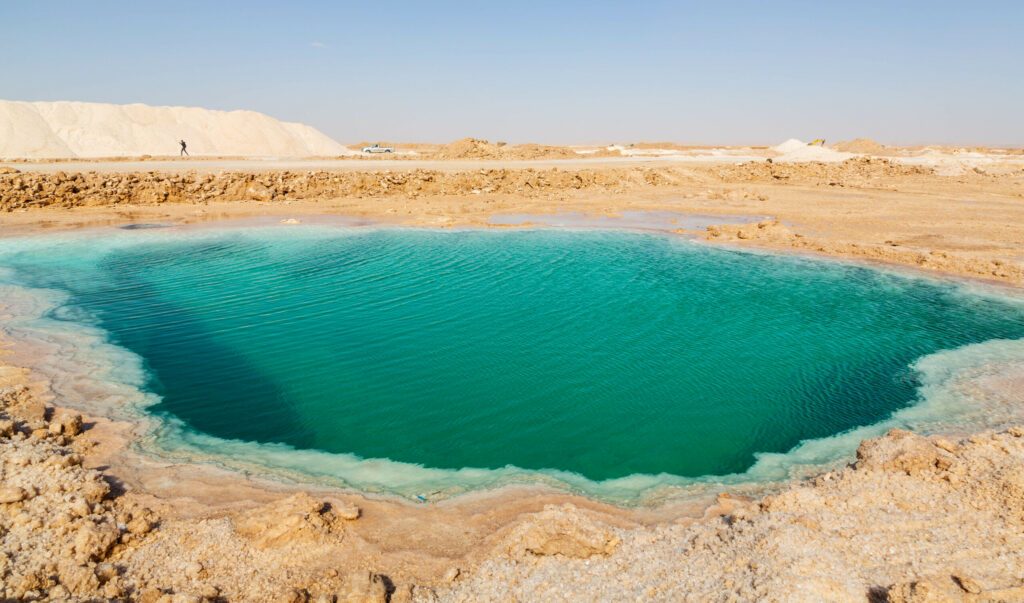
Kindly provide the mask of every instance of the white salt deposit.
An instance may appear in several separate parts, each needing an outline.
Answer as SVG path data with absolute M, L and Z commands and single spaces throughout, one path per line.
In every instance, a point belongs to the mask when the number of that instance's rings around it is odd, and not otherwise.
M 783 154 L 792 152 L 807 147 L 807 143 L 795 138 L 791 138 L 771 148 L 770 149 Z
M 772 159 L 777 162 L 823 162 L 827 163 L 834 162 L 840 162 L 856 156 L 856 154 L 837 151 L 827 147 L 805 145 L 801 147 L 783 154 Z
M 305 124 L 283 122 L 254 111 L 221 111 L 190 107 L 155 107 L 139 104 L 122 105 L 74 102 L 25 102 L 0 100 L 0 158 L 128 157 L 146 155 L 177 155 L 180 149 L 178 141 L 185 139 L 190 156 L 243 156 L 248 157 L 285 156 L 290 157 L 351 155 L 355 152 Z
M 810 145 L 794 138 L 785 141 L 771 148 L 771 150 L 781 154 L 772 161 L 793 163 L 806 162 L 840 162 L 855 156 L 856 154 L 837 151 L 827 147 L 815 145 Z

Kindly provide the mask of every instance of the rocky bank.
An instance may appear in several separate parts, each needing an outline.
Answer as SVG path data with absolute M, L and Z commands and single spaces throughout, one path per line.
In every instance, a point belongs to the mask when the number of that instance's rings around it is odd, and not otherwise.
M 144 504 L 145 495 L 123 489 L 115 469 L 89 466 L 91 423 L 78 414 L 44 405 L 40 396 L 24 386 L 8 386 L 0 392 L 0 593 L 5 600 L 260 601 L 756 601 L 1024 601 L 1024 427 L 958 439 L 920 436 L 898 430 L 860 445 L 855 463 L 805 482 L 792 484 L 757 501 L 723 495 L 702 519 L 685 519 L 644 527 L 628 527 L 574 504 L 552 505 L 520 517 L 488 538 L 483 554 L 444 560 L 429 578 L 418 583 L 399 580 L 372 567 L 374 556 L 359 555 L 349 525 L 362 520 L 359 506 L 301 491 L 255 507 L 185 518 L 169 508 L 156 513 Z

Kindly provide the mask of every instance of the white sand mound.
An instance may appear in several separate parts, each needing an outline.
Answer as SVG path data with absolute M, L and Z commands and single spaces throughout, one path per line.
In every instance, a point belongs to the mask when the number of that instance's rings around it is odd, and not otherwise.
M 771 148 L 773 150 L 779 153 L 788 153 L 807 147 L 807 143 L 794 138 L 791 138 Z
M 773 158 L 773 161 L 794 163 L 807 162 L 841 162 L 856 155 L 853 153 L 841 152 L 830 148 L 816 145 L 809 145 L 797 139 L 791 139 L 770 148 L 781 155 Z
M 803 147 L 787 152 L 773 159 L 776 162 L 788 162 L 792 163 L 811 162 L 822 162 L 826 163 L 839 162 L 856 156 L 856 154 L 837 151 L 833 149 L 825 147 L 804 145 Z
M 122 105 L 73 102 L 25 102 L 0 100 L 0 158 L 130 157 L 145 155 L 178 155 L 178 141 L 184 139 L 192 156 L 329 156 L 350 155 L 354 152 L 311 127 L 303 124 L 282 122 L 260 113 L 249 111 L 221 111 L 190 107 L 155 107 L 139 104 Z

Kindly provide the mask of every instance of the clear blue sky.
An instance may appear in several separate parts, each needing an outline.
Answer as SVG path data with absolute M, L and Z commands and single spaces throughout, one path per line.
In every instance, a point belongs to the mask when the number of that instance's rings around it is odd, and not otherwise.
M 613 142 L 664 140 L 709 143 L 765 143 L 792 137 L 842 139 L 863 135 L 894 143 L 1024 144 L 1024 2 L 1018 0 L 965 2 L 912 0 L 683 2 L 637 1 L 404 2 L 399 0 L 348 2 L 175 1 L 162 3 L 99 1 L 1 0 L 0 5 L 0 98 L 12 100 L 73 100 L 254 109 L 285 120 L 305 122 L 344 142 L 368 139 L 444 141 L 468 135 L 517 142 Z

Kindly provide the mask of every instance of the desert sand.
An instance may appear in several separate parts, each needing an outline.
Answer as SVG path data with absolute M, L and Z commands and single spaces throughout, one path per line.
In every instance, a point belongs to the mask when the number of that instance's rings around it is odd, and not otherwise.
M 714 492 L 709 500 L 627 510 L 557 491 L 524 488 L 478 493 L 427 505 L 269 481 L 198 465 L 170 465 L 132 451 L 133 426 L 69 409 L 13 341 L 7 341 L 0 396 L 2 595 L 7 597 L 126 598 L 141 600 L 427 601 L 526 600 L 750 600 L 843 601 L 1024 600 L 1024 429 L 1010 425 L 995 432 L 924 437 L 900 431 L 863 443 L 850 466 L 772 486 L 763 492 Z M 855 151 L 784 143 L 784 148 L 678 149 L 645 157 L 542 150 L 534 159 L 505 154 L 477 141 L 461 145 L 462 158 L 420 157 L 406 160 L 113 162 L 13 162 L 0 167 L 0 231 L 5 236 L 140 222 L 185 224 L 249 217 L 285 227 L 331 215 L 406 226 L 516 228 L 492 222 L 494 216 L 572 213 L 612 217 L 635 210 L 719 216 L 708 228 L 672 228 L 707 243 L 871 262 L 946 278 L 971 278 L 1018 290 L 1024 283 L 1024 164 L 1016 153 L 990 149 L 886 149 L 884 158 Z M 981 384 L 996 405 L 1024 402 L 1024 375 L 1011 372 Z

